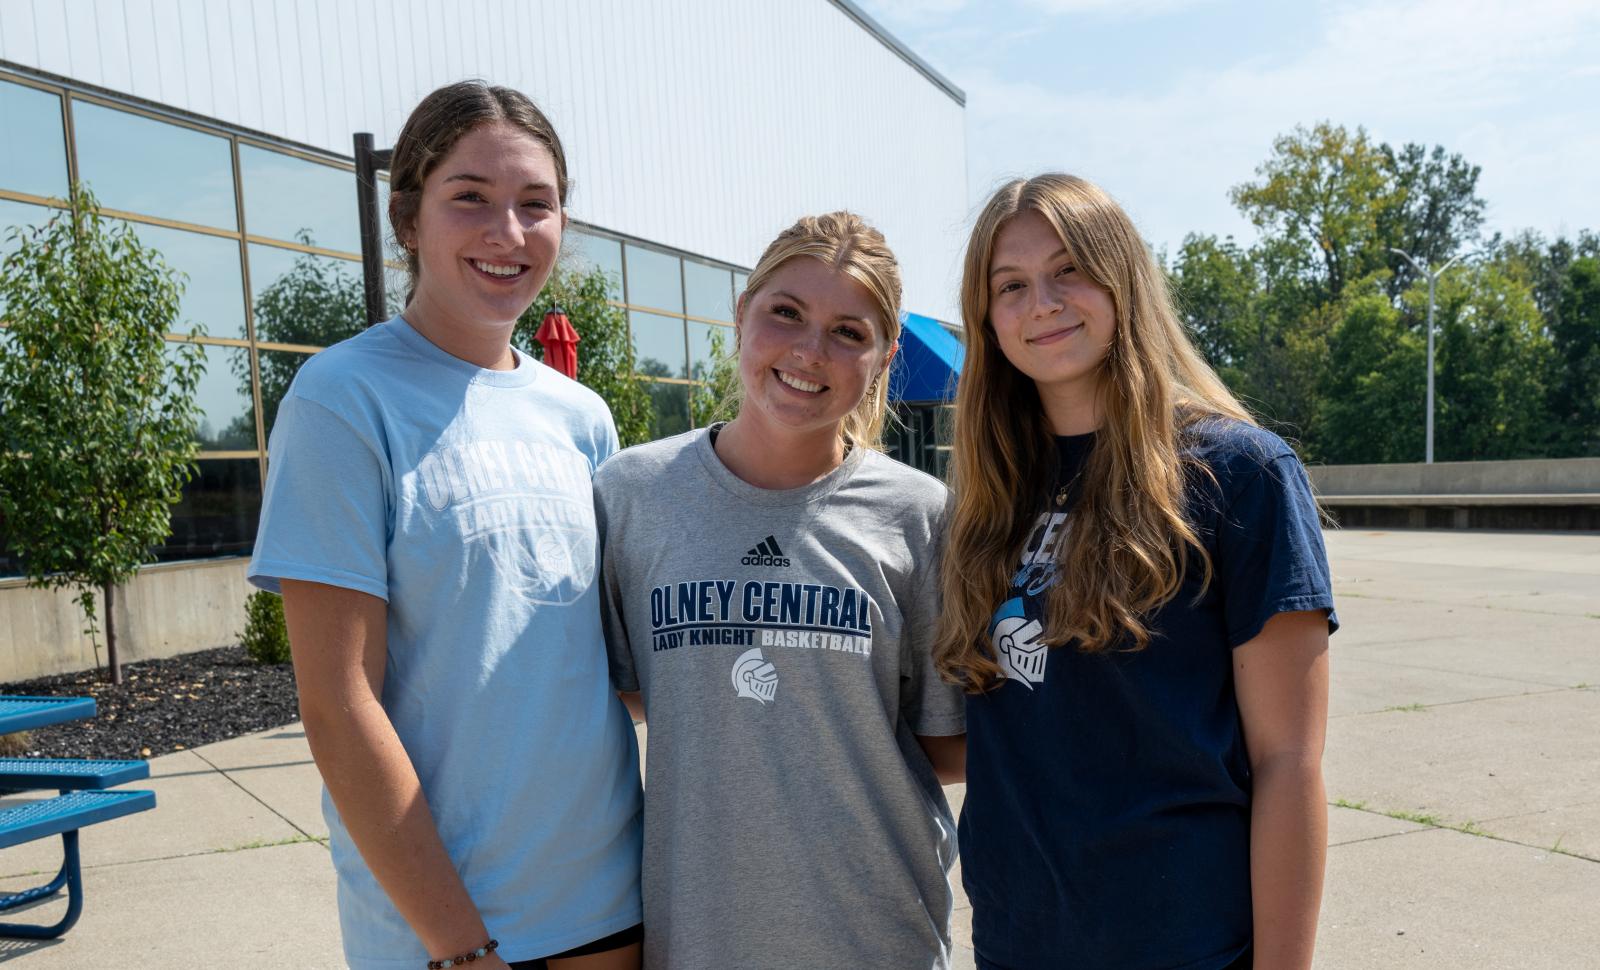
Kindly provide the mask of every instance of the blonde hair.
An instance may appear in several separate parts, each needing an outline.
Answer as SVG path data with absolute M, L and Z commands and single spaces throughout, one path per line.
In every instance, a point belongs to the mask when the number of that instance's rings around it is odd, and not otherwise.
M 958 387 L 952 469 L 954 501 L 942 573 L 943 617 L 934 657 L 946 678 L 978 691 L 1003 677 L 989 642 L 989 621 L 1008 589 L 1026 539 L 1047 499 L 1046 490 L 1056 462 L 1053 438 L 1035 384 L 1007 361 L 989 319 L 989 271 L 997 234 L 1020 213 L 1037 213 L 1053 227 L 1078 271 L 1109 292 L 1114 308 L 1114 333 L 1099 372 L 1102 425 L 1083 471 L 1071 528 L 1058 549 L 1058 581 L 1048 594 L 1044 640 L 1054 647 L 1075 640 L 1084 651 L 1100 651 L 1126 639 L 1134 650 L 1149 645 L 1148 614 L 1178 594 L 1192 554 L 1199 556 L 1208 583 L 1212 566 L 1182 505 L 1186 470 L 1179 439 L 1183 429 L 1202 418 L 1220 416 L 1255 423 L 1191 344 L 1172 305 L 1165 276 L 1122 208 L 1096 185 L 1069 175 L 1047 174 L 1006 184 L 985 204 L 966 249 L 961 296 L 968 348 Z
M 812 257 L 860 283 L 871 296 L 879 315 L 887 353 L 898 342 L 901 330 L 900 310 L 902 289 L 898 263 L 881 233 L 852 212 L 839 211 L 817 216 L 804 216 L 778 235 L 763 252 L 737 301 L 742 315 L 748 296 L 760 290 L 782 266 L 795 258 Z M 844 419 L 840 436 L 850 445 L 882 449 L 882 432 L 888 410 L 888 376 L 886 370 L 873 379 L 860 402 Z M 724 390 L 724 410 L 736 413 L 743 394 L 736 376 Z

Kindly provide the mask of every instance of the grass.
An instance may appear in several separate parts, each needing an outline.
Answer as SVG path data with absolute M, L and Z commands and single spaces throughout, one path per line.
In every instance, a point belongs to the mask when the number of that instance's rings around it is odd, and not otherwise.
M 1409 812 L 1403 810 L 1381 811 L 1381 813 L 1391 818 L 1413 822 L 1435 828 L 1446 828 L 1452 826 L 1447 826 L 1439 816 L 1431 814 Z
M 218 852 L 235 852 L 313 842 L 318 843 L 326 843 L 326 838 L 301 834 L 277 840 L 254 840 L 236 845 L 230 848 L 219 849 Z
M 1336 807 L 1357 810 L 1367 810 L 1367 803 L 1363 801 L 1353 801 L 1342 798 L 1338 798 L 1332 803 Z
M 1406 705 L 1391 706 L 1383 709 L 1382 712 L 1421 712 L 1426 710 L 1427 706 L 1419 702 Z

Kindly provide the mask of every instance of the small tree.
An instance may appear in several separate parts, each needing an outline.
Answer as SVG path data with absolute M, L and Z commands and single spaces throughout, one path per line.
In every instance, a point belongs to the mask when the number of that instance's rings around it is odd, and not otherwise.
M 547 311 L 559 305 L 579 334 L 577 380 L 600 395 L 611 410 L 621 444 L 624 448 L 650 439 L 651 403 L 645 388 L 633 377 L 634 358 L 624 311 L 608 303 L 608 281 L 605 273 L 597 268 L 586 271 L 559 264 L 535 301 L 520 319 L 512 340 L 542 358 L 542 348 L 534 337 Z
M 168 344 L 163 337 L 178 321 L 181 284 L 177 275 L 125 225 L 103 219 L 88 189 L 76 188 L 69 209 L 38 229 L 17 228 L 9 235 L 14 250 L 0 265 L 0 373 L 0 511 L 30 586 L 75 589 L 91 636 L 97 636 L 95 590 L 104 594 L 108 676 L 121 683 L 113 616 L 114 587 L 129 579 L 170 531 L 170 509 L 195 471 L 197 409 L 193 396 L 205 363 L 197 344 Z
M 732 332 L 718 326 L 712 330 L 710 338 L 711 364 L 708 368 L 697 363 L 694 377 L 706 382 L 695 388 L 690 399 L 692 423 L 696 427 L 705 427 L 717 421 L 727 421 L 736 416 L 741 390 L 735 349 L 723 334 Z

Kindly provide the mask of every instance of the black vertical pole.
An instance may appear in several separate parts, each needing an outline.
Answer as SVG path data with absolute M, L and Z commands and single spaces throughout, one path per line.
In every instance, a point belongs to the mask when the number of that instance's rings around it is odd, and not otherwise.
M 388 168 L 391 150 L 375 150 L 371 133 L 359 132 L 354 134 L 354 146 L 365 301 L 368 326 L 388 319 L 383 275 L 384 267 L 380 215 L 378 211 L 377 170 Z

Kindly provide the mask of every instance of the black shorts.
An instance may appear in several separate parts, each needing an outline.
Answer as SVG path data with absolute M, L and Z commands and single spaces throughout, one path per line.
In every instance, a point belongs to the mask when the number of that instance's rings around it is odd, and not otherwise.
M 547 960 L 590 955 L 621 948 L 642 941 L 642 924 L 638 924 L 598 940 L 543 958 L 508 963 L 512 970 L 548 970 Z

